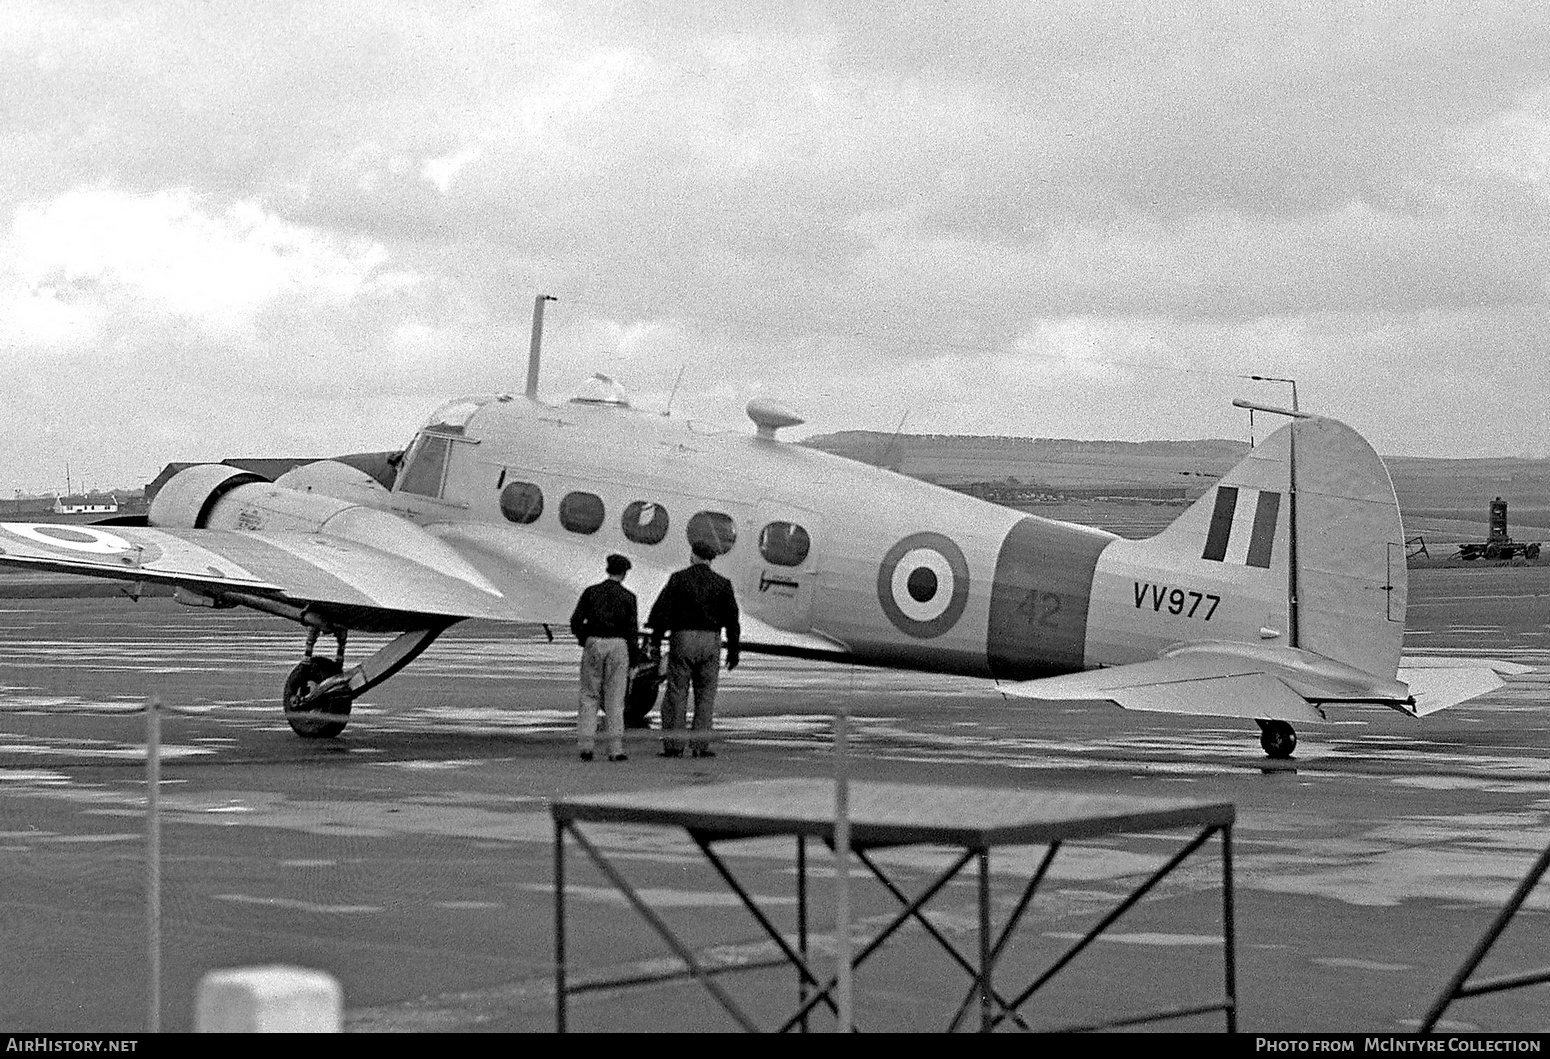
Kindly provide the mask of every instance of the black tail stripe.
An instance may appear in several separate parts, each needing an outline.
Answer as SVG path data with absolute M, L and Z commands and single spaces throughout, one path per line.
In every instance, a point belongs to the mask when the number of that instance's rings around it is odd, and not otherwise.
M 1262 491 L 1259 495 L 1246 563 L 1250 566 L 1269 569 L 1279 508 L 1280 492 Z
M 1219 486 L 1206 542 L 1202 555 L 1202 559 L 1214 561 L 1222 561 L 1226 554 L 1239 492 L 1236 487 Z

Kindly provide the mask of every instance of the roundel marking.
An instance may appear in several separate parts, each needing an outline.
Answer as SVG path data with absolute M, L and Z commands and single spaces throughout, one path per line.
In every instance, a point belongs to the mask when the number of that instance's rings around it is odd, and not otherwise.
M 133 545 L 117 535 L 93 528 L 52 524 L 13 524 L 7 527 L 18 535 L 48 546 L 75 551 L 99 554 L 114 554 L 133 550 Z
M 967 605 L 970 583 L 969 568 L 961 550 L 951 539 L 938 533 L 922 532 L 908 536 L 888 550 L 879 568 L 877 586 L 879 603 L 890 621 L 905 634 L 921 639 L 934 638 L 947 632 L 955 625 Z

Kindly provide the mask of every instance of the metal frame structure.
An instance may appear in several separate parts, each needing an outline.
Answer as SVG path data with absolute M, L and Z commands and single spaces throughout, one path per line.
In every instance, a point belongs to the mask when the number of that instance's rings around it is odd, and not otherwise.
M 1034 791 L 859 782 L 850 784 L 851 851 L 901 907 L 886 925 L 852 954 L 851 969 L 858 968 L 909 923 L 918 923 L 972 981 L 947 1028 L 957 1031 L 979 1010 L 979 1030 L 988 1032 L 1008 1022 L 1026 1031 L 1033 1028 L 1019 1010 L 1056 975 L 1213 835 L 1221 835 L 1224 993 L 1220 999 L 1129 1015 L 1104 1023 L 1060 1028 L 1067 1031 L 1122 1027 L 1221 1011 L 1227 1032 L 1236 1032 L 1237 1011 L 1231 837 L 1236 807 L 1223 803 Z M 820 975 L 809 955 L 808 840 L 834 845 L 834 783 L 826 780 L 791 779 L 740 782 L 558 800 L 550 806 L 554 824 L 555 963 L 556 1030 L 566 1032 L 570 996 L 598 990 L 692 978 L 698 980 L 743 1030 L 761 1028 L 715 979 L 729 971 L 788 966 L 796 970 L 798 1006 L 777 1028 L 781 1031 L 807 1030 L 809 1015 L 821 1004 L 838 1016 L 837 976 Z M 1024 989 L 1011 995 L 994 985 L 994 967 L 1013 938 L 1063 843 L 1121 833 L 1184 829 L 1196 831 L 1185 844 Z M 681 827 L 781 953 L 779 958 L 731 964 L 699 958 L 578 826 L 584 822 Z M 673 951 L 681 966 L 623 977 L 570 981 L 566 947 L 565 848 L 567 835 Z M 777 927 L 716 851 L 719 843 L 784 835 L 796 838 L 796 945 Z M 978 952 L 965 954 L 923 914 L 925 905 L 972 864 L 977 874 Z M 1000 930 L 993 930 L 990 855 L 994 847 L 1041 846 L 1048 848 Z M 950 865 L 912 897 L 879 866 L 872 851 L 911 845 L 947 846 L 956 850 Z
M 1421 1035 L 1429 1034 L 1450 1005 L 1457 1000 L 1541 984 L 1550 983 L 1550 967 L 1512 975 L 1503 975 L 1468 985 L 1469 979 L 1550 867 L 1550 846 L 1547 846 L 1521 881 L 1507 903 L 1423 1019 L 1419 1031 Z

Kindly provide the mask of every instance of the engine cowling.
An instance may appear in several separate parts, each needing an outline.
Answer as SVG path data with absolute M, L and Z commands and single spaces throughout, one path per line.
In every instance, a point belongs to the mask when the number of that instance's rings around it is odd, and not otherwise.
M 279 482 L 271 482 L 254 473 L 222 465 L 198 465 L 184 469 L 167 482 L 152 500 L 146 521 L 152 526 L 257 532 L 326 534 L 400 556 L 493 593 L 496 589 L 447 544 L 414 523 L 375 506 L 393 495 L 371 476 L 355 468 L 331 461 L 318 461 L 284 474 Z
M 168 481 L 153 499 L 148 512 L 147 525 L 183 528 L 321 532 L 328 521 L 345 511 L 390 495 L 380 484 L 358 469 L 331 461 L 318 461 L 292 470 L 275 483 L 258 474 L 225 465 L 198 465 L 184 469 Z
M 162 486 L 150 503 L 147 515 L 147 525 L 180 528 L 205 528 L 212 511 L 221 498 L 236 489 L 246 485 L 267 482 L 261 475 L 222 464 L 203 464 L 186 468 L 176 474 Z

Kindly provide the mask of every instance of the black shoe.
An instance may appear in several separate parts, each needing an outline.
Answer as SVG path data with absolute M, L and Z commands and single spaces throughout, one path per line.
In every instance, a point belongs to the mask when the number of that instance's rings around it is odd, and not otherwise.
M 664 748 L 657 756 L 667 758 L 677 758 L 683 756 L 683 750 L 680 748 Z
M 607 757 L 607 761 L 612 762 L 623 762 L 628 760 L 628 755 L 622 752 L 617 754 L 609 754 Z
M 579 751 L 579 759 L 584 762 L 589 762 L 594 760 L 595 755 L 593 751 Z
M 716 752 L 709 748 L 694 748 L 692 752 L 694 758 L 712 758 L 716 757 Z

